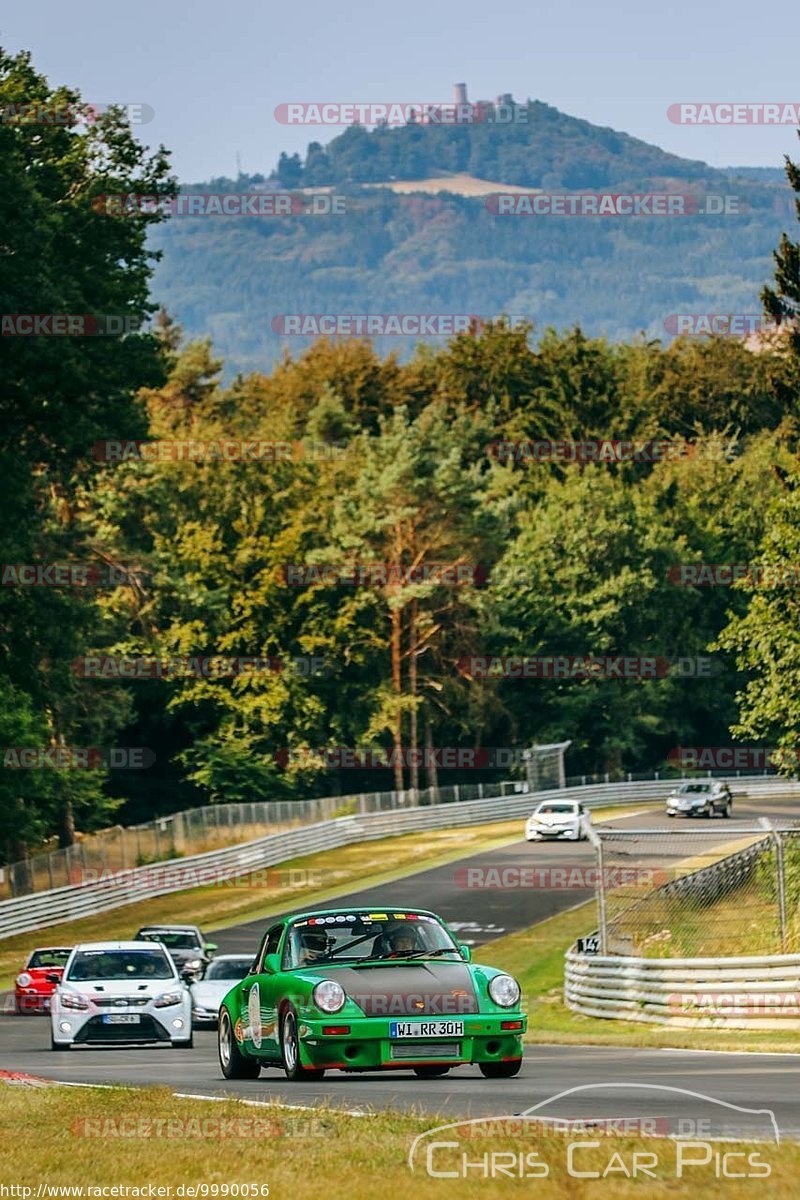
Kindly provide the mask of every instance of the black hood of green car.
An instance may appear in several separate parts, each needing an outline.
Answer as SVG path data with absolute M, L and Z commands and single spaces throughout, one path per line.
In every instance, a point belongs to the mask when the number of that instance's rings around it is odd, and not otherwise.
M 429 962 L 367 967 L 361 969 L 343 966 L 326 973 L 326 977 L 337 981 L 367 1016 L 429 1016 L 456 1017 L 463 1014 L 475 1014 L 480 1010 L 470 969 L 466 964 Z

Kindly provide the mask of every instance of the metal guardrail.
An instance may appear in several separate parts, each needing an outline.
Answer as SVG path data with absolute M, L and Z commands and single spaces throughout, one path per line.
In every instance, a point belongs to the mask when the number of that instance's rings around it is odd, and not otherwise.
M 444 828 L 526 817 L 535 800 L 577 798 L 590 808 L 623 805 L 662 798 L 676 785 L 673 779 L 528 792 L 524 783 L 509 784 L 519 790 L 508 796 L 397 808 L 393 811 L 336 818 L 202 854 L 115 872 L 82 883 L 0 902 L 0 939 L 107 911 L 136 901 L 225 880 L 317 852 L 351 844 L 427 829 Z M 787 785 L 785 780 L 761 780 L 748 786 L 748 795 L 766 793 L 800 796 L 800 784 Z
M 398 808 L 393 811 L 335 818 L 216 851 L 120 871 L 114 871 L 77 884 L 0 902 L 0 939 L 95 914 L 140 900 L 213 882 L 228 879 L 323 850 L 419 830 L 452 827 L 528 816 L 533 804 L 546 799 L 578 796 L 589 807 L 626 804 L 663 797 L 674 783 L 667 781 L 649 781 L 626 784 L 604 784 L 571 789 L 529 792 L 521 781 L 508 785 L 520 790 L 504 796 Z
M 566 954 L 565 1001 L 570 1010 L 586 1016 L 691 1028 L 800 1029 L 800 955 L 747 956 L 718 958 L 650 959 L 608 955 L 586 955 L 574 947 Z

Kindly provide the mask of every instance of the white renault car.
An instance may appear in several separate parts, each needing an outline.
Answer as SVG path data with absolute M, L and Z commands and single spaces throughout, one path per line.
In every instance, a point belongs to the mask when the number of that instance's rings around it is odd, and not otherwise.
M 587 828 L 591 820 L 587 809 L 580 802 L 572 800 L 544 801 L 539 804 L 526 823 L 525 836 L 528 841 L 538 841 L 563 839 L 568 840 L 585 840 L 587 836 Z
M 220 1005 L 226 994 L 233 988 L 234 984 L 247 976 L 253 961 L 253 955 L 219 955 L 208 965 L 202 978 L 191 983 L 190 988 L 192 999 L 192 1019 L 195 1027 L 217 1025 Z
M 172 959 L 163 945 L 138 941 L 86 943 L 74 946 L 51 1002 L 51 1050 L 66 1050 L 75 1045 L 99 1046 L 168 1043 L 177 1048 L 192 1048 L 191 996 Z

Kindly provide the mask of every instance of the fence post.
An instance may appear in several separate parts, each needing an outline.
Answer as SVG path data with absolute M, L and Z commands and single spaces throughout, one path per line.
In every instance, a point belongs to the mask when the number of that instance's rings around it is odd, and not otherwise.
M 773 830 L 773 836 L 775 841 L 779 914 L 781 945 L 782 954 L 787 954 L 787 932 L 786 909 L 785 882 L 782 839 L 779 831 Z
M 606 956 L 608 952 L 607 943 L 607 922 L 604 865 L 604 856 L 602 840 L 591 824 L 587 822 L 586 829 L 589 841 L 595 847 L 598 880 L 596 890 L 598 921 L 598 928 L 600 939 L 600 954 Z
M 778 900 L 778 909 L 781 945 L 781 953 L 787 954 L 787 932 L 786 909 L 785 882 L 783 852 L 783 847 L 780 832 L 774 828 L 770 819 L 765 817 L 758 817 L 758 824 L 763 828 L 769 831 L 770 837 L 775 846 L 776 860 L 776 876 Z

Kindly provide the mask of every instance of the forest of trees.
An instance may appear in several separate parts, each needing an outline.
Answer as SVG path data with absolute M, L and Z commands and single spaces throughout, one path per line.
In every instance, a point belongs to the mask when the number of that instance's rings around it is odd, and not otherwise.
M 173 191 L 165 152 L 146 154 L 114 111 L 87 128 L 0 123 L 2 313 L 114 313 L 150 324 L 122 338 L 6 337 L 0 369 L 2 564 L 86 563 L 117 571 L 118 587 L 27 587 L 6 573 L 0 591 L 0 743 L 4 747 L 147 746 L 156 760 L 144 771 L 0 770 L 0 844 L 13 859 L 55 834 L 65 845 L 79 828 L 153 816 L 194 803 L 307 796 L 431 782 L 429 771 L 328 769 L 305 752 L 321 748 L 521 747 L 570 738 L 569 772 L 656 768 L 676 745 L 727 745 L 732 738 L 791 746 L 800 723 L 800 587 L 787 572 L 768 585 L 744 580 L 734 587 L 679 586 L 674 568 L 687 563 L 800 564 L 800 345 L 795 335 L 755 352 L 733 338 L 638 340 L 616 344 L 574 329 L 546 331 L 534 346 L 529 330 L 495 322 L 400 361 L 362 340 L 321 341 L 272 368 L 225 382 L 212 342 L 188 339 L 148 293 L 154 261 L 147 241 L 152 212 L 110 218 L 91 203 L 99 194 Z M 662 660 L 712 659 L 710 675 L 664 672 L 657 678 L 505 679 L 474 672 L 464 660 L 485 655 L 654 656 Z M 540 462 L 497 454 L 497 443 L 527 444 L 531 439 L 665 441 L 681 452 L 654 462 Z M 74 660 L 100 655 L 158 660 L 221 657 L 269 658 L 272 668 L 127 680 L 82 677 Z M 790 325 L 800 309 L 800 250 L 787 236 L 778 249 L 774 288 L 763 297 L 771 316 Z M 0 56 L 0 101 L 79 102 L 71 92 L 53 93 L 25 57 Z M 197 452 L 178 462 L 134 450 L 141 442 L 218 447 L 232 442 L 290 447 L 270 459 Z M 415 568 L 418 575 L 349 585 L 331 576 L 359 564 Z M 474 580 L 453 585 L 447 570 L 478 565 Z M 292 565 L 309 571 L 301 587 L 286 574 Z M 789 182 L 800 195 L 798 169 L 789 167 Z M 440 783 L 466 777 L 441 770 Z

